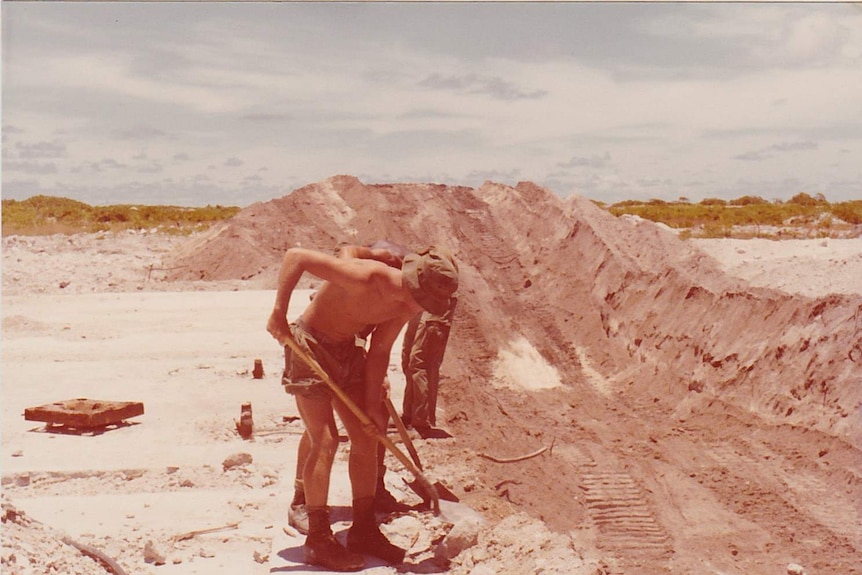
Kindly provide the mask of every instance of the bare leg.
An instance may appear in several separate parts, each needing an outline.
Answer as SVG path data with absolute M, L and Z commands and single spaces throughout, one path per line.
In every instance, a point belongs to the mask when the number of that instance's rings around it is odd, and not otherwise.
M 374 496 L 377 478 L 377 439 L 366 433 L 361 423 L 354 413 L 343 403 L 334 397 L 332 403 L 348 434 L 351 444 L 349 459 L 349 471 L 353 495 L 354 499 Z
M 297 465 L 302 467 L 301 473 L 304 485 L 307 505 L 311 507 L 323 507 L 327 505 L 331 471 L 338 444 L 337 429 L 329 398 L 307 398 L 296 396 L 297 406 L 306 428 L 303 438 L 308 437 L 307 454 L 304 460 L 298 460 Z M 304 449 L 300 440 L 299 457 Z
M 295 488 L 294 499 L 294 503 L 305 504 L 304 485 L 303 475 L 304 471 L 305 463 L 309 458 L 311 450 L 311 440 L 307 430 L 304 431 L 299 443 L 297 453 L 297 461 L 294 484 Z

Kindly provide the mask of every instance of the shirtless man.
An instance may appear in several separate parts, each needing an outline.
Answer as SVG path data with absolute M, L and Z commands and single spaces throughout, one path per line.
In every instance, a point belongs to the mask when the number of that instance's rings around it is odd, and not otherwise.
M 374 259 L 400 270 L 404 259 L 411 251 L 404 246 L 384 240 L 379 240 L 366 245 L 340 244 L 334 253 L 341 258 Z M 303 475 L 304 467 L 303 463 L 308 459 L 311 447 L 310 437 L 307 431 L 302 434 L 298 447 L 296 475 L 294 481 L 294 494 L 288 512 L 288 524 L 302 534 L 308 534 L 308 520 Z M 385 448 L 381 442 L 378 446 L 378 475 L 373 504 L 374 512 L 381 513 L 407 512 L 412 507 L 398 501 L 387 489 L 385 483 Z M 371 325 L 358 334 L 358 338 L 363 342 L 368 340 L 375 326 Z M 290 356 L 286 353 L 285 381 L 289 381 Z M 384 395 L 388 395 L 389 383 L 387 378 L 384 383 Z M 316 291 L 309 296 L 313 300 Z
M 448 250 L 432 248 L 406 256 L 401 271 L 373 259 L 342 258 L 306 249 L 294 248 L 286 251 L 280 271 L 275 304 L 266 328 L 280 344 L 290 337 L 311 352 L 337 385 L 366 412 L 379 428 L 385 428 L 386 417 L 382 408 L 383 387 L 392 346 L 405 323 L 423 309 L 438 308 L 452 297 L 457 288 L 457 269 Z M 293 393 L 311 443 L 309 456 L 304 466 L 303 476 L 310 528 L 305 542 L 305 558 L 307 563 L 338 571 L 354 571 L 364 568 L 363 552 L 374 555 L 393 565 L 402 562 L 405 551 L 391 544 L 378 529 L 372 505 L 377 479 L 377 440 L 365 430 L 359 420 L 289 348 L 284 347 L 290 374 L 287 391 Z M 338 414 L 350 438 L 349 470 L 353 500 L 353 523 L 348 533 L 346 550 L 332 535 L 327 509 L 330 473 L 338 443 L 338 437 L 333 410 Z M 291 294 L 305 271 L 325 281 L 298 321 L 289 325 L 286 316 Z M 356 342 L 356 335 L 370 326 L 375 326 L 367 353 Z

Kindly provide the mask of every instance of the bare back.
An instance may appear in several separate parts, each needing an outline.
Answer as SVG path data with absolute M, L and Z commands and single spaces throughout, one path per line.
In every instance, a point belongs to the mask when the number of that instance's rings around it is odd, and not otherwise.
M 387 280 L 381 279 L 361 286 L 344 286 L 329 282 L 325 282 L 302 316 L 302 321 L 310 327 L 338 341 L 351 339 L 368 326 L 384 324 L 394 320 L 400 324 L 406 322 L 413 314 L 409 306 L 395 303 L 381 291 L 388 290 Z
M 291 294 L 303 273 L 309 273 L 325 281 L 317 295 L 302 315 L 302 322 L 311 329 L 336 341 L 349 341 L 368 326 L 375 326 L 368 358 L 387 355 L 403 325 L 421 309 L 403 283 L 402 272 L 379 261 L 365 259 L 339 258 L 311 250 L 292 248 L 286 252 L 280 272 L 275 304 L 267 326 L 268 331 L 280 342 L 291 334 L 285 317 Z

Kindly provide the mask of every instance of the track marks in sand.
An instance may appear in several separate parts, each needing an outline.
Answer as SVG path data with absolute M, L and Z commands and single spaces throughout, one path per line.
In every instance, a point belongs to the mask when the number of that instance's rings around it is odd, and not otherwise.
M 631 476 L 624 472 L 596 469 L 583 474 L 581 484 L 584 491 L 589 514 L 598 531 L 598 546 L 613 553 L 628 567 L 647 565 L 654 568 L 669 558 L 672 552 L 669 535 L 657 520 L 643 491 Z

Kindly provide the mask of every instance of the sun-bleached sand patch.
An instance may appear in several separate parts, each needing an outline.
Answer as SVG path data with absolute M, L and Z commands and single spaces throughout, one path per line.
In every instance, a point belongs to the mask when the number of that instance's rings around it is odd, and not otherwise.
M 611 383 L 595 369 L 593 367 L 584 349 L 576 346 L 575 350 L 583 372 L 589 384 L 601 394 L 606 396 L 610 395 L 611 389 Z
M 339 194 L 336 190 L 332 182 L 328 182 L 321 187 L 322 195 L 320 199 L 328 205 L 330 209 L 329 212 L 338 225 L 355 233 L 354 229 L 349 226 L 356 213 Z
M 525 337 L 520 337 L 509 344 L 509 348 L 500 350 L 494 364 L 494 386 L 522 390 L 529 390 L 550 389 L 561 385 L 561 380 L 557 369 L 548 363 Z

